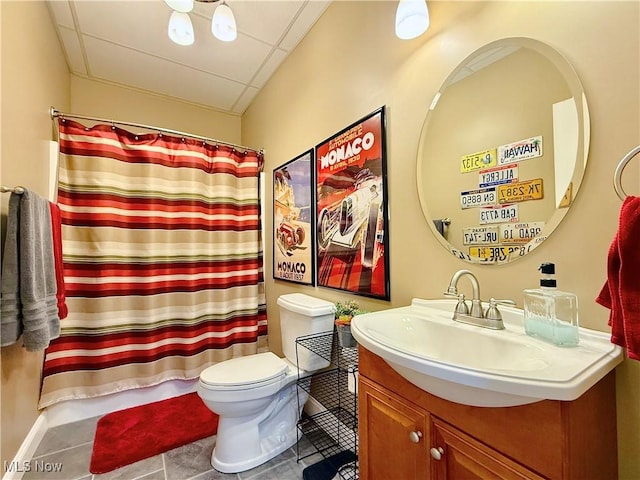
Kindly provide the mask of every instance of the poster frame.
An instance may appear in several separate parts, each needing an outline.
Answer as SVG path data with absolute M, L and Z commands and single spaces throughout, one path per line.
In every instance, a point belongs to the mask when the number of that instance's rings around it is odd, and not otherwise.
M 316 286 L 316 270 L 315 266 L 316 258 L 315 252 L 316 244 L 315 235 L 316 229 L 314 209 L 315 205 L 314 187 L 315 183 L 314 173 L 315 169 L 315 154 L 314 149 L 310 149 L 288 161 L 273 170 L 273 191 L 272 214 L 273 226 L 272 230 L 273 242 L 273 279 L 285 281 L 303 285 Z M 283 238 L 285 228 L 294 225 L 290 222 L 284 227 L 284 221 L 279 221 L 278 208 L 284 208 L 277 200 L 277 192 L 278 182 L 282 182 L 279 177 L 286 171 L 297 164 L 308 160 L 308 168 L 302 170 L 306 177 L 306 185 L 298 185 L 298 189 L 308 189 L 308 205 L 302 203 L 302 208 L 306 207 L 309 211 L 309 230 L 304 233 L 309 238 L 307 252 L 293 252 L 299 244 L 294 238 L 293 244 L 287 245 L 287 241 Z M 278 268 L 279 257 L 276 252 L 284 252 L 285 256 L 289 252 L 291 257 L 297 256 L 286 271 L 282 271 L 281 276 L 277 273 L 284 269 Z M 307 281 L 299 279 L 300 273 L 300 265 L 304 265 L 305 271 L 310 273 L 310 277 Z M 294 233 L 297 229 L 292 231 L 286 228 L 286 233 Z
M 323 140 L 315 146 L 316 248 L 316 285 L 367 297 L 385 300 L 390 300 L 389 237 L 386 126 L 385 106 L 384 105 Z M 355 215 L 341 215 L 343 199 L 358 207 Z M 354 182 L 344 188 L 342 200 L 334 187 L 344 181 L 345 176 Z M 368 153 L 364 137 L 372 135 L 374 142 L 379 141 L 379 146 Z M 344 273 L 337 274 L 338 266 L 332 267 L 336 258 L 344 264 Z M 352 226 L 358 224 L 359 233 L 349 238 L 350 220 Z M 337 157 L 332 155 L 342 146 L 346 147 Z M 379 158 L 368 158 L 367 153 L 373 155 L 379 152 Z M 333 178 L 332 187 L 327 188 L 327 180 Z M 349 216 L 348 220 L 341 225 L 341 218 Z M 375 234 L 369 234 L 375 223 Z M 345 158 L 346 152 L 354 155 Z M 360 208 L 363 201 L 368 206 Z M 367 198 L 367 192 L 371 192 L 371 198 Z M 384 270 L 380 276 L 380 266 Z

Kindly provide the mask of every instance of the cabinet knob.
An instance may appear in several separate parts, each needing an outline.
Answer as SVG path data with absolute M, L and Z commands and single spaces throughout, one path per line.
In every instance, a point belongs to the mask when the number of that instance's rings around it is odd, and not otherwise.
M 420 431 L 411 431 L 409 435 L 411 442 L 415 443 L 419 443 L 421 438 L 422 438 L 422 432 Z
M 437 460 L 441 460 L 442 457 L 444 453 L 443 447 L 439 447 L 435 448 L 435 447 L 430 449 L 430 454 L 433 459 Z

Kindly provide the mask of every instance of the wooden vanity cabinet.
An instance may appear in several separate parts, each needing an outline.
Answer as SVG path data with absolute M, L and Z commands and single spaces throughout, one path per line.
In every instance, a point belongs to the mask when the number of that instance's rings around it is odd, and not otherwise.
M 429 436 L 429 417 L 428 412 L 404 400 L 393 393 L 377 386 L 365 378 L 360 378 L 358 392 L 359 414 L 359 470 L 361 479 L 428 479 L 429 465 L 425 460 L 425 441 Z
M 615 403 L 615 379 L 613 371 L 579 398 L 570 402 L 546 400 L 527 405 L 498 408 L 474 407 L 451 402 L 429 394 L 408 382 L 387 365 L 383 359 L 359 346 L 359 454 L 360 480 L 414 479 L 453 480 L 494 479 L 611 480 L 617 478 L 616 412 Z

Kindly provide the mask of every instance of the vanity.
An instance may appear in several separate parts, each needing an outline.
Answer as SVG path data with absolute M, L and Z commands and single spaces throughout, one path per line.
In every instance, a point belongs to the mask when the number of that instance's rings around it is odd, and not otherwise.
M 367 480 L 398 478 L 403 480 L 422 479 L 541 479 L 608 480 L 617 478 L 615 379 L 612 371 L 575 401 L 545 400 L 529 404 L 509 407 L 473 407 L 445 400 L 416 387 L 398 374 L 381 358 L 361 346 L 359 353 L 359 456 L 360 478 Z
M 359 395 L 358 402 L 360 479 L 496 479 L 609 480 L 617 478 L 615 368 L 623 359 L 622 349 L 610 343 L 606 333 L 580 328 L 580 344 L 575 347 L 561 347 L 527 336 L 524 331 L 522 310 L 507 306 L 499 306 L 504 329 L 495 330 L 452 320 L 457 301 L 444 299 L 413 299 L 411 305 L 355 316 L 350 327 L 359 344 Z M 483 312 L 491 305 L 482 302 Z

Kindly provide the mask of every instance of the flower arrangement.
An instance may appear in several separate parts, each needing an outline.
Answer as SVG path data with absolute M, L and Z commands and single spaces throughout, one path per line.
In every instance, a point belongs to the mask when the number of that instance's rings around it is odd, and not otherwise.
M 335 323 L 337 325 L 350 325 L 353 316 L 364 313 L 367 313 L 363 310 L 361 310 L 359 305 L 356 301 L 350 300 L 344 303 L 336 302 Z

